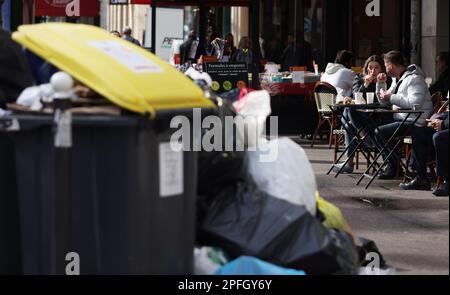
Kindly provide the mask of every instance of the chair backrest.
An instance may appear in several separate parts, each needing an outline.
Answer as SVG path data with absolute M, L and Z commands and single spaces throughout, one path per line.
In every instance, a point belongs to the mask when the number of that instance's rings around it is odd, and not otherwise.
M 449 102 L 448 100 L 444 102 L 441 106 L 437 112 L 437 114 L 441 114 L 448 110 Z
M 331 112 L 329 105 L 332 105 L 336 103 L 336 101 L 337 91 L 335 87 L 328 83 L 322 81 L 318 81 L 320 82 L 317 82 L 314 88 L 314 93 L 316 104 L 318 111 L 319 112 L 323 113 L 324 112 L 328 113 Z
M 351 70 L 357 74 L 359 74 L 363 73 L 363 67 L 352 67 Z
M 442 105 L 442 96 L 440 92 L 438 91 L 432 95 L 431 99 L 433 107 L 433 110 L 431 114 L 430 113 L 430 117 L 434 114 L 438 113 L 438 112 Z

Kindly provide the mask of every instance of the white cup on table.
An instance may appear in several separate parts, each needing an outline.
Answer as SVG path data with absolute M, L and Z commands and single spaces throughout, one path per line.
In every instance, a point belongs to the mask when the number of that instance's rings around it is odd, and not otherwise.
M 375 93 L 371 92 L 368 92 L 367 94 L 366 92 L 367 104 L 372 104 L 374 103 Z
M 354 95 L 355 100 L 355 104 L 365 104 L 364 98 L 363 97 L 363 93 L 361 92 L 355 92 Z

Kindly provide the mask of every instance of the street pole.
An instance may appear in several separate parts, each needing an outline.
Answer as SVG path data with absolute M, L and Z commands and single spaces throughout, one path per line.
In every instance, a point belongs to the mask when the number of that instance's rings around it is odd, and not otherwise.
M 73 81 L 70 76 L 62 72 L 58 72 L 52 76 L 51 83 L 55 91 L 54 104 L 54 137 L 55 159 L 55 234 L 56 260 L 54 268 L 51 272 L 61 275 L 66 274 L 66 255 L 71 252 L 72 238 L 71 189 L 72 167 L 71 162 L 72 140 L 72 118 L 70 110 L 71 104 L 69 95 L 69 91 L 73 85 Z
M 260 15 L 259 17 L 260 4 L 259 0 L 252 0 L 250 5 L 251 5 L 249 12 L 251 19 L 251 38 L 253 45 L 253 54 L 252 77 L 252 89 L 259 89 L 259 75 L 261 55 L 260 45 L 259 38 L 259 31 Z
M 411 0 L 411 44 L 410 59 L 410 63 L 420 65 L 421 63 L 420 56 L 421 34 L 421 0 Z
M 156 54 L 156 17 L 157 5 L 157 1 L 155 0 L 153 2 L 152 0 L 151 11 L 152 15 L 151 20 L 151 25 L 152 29 L 151 36 L 151 45 L 152 43 L 151 52 L 155 54 Z
M 108 24 L 109 10 L 109 1 L 107 0 L 101 0 L 100 3 L 100 27 L 106 30 L 109 30 Z

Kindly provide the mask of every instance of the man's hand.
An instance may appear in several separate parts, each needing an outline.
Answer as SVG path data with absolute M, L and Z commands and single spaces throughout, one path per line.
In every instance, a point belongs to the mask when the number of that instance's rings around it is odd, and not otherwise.
M 432 128 L 436 131 L 440 131 L 442 130 L 443 120 L 438 119 L 435 119 L 431 120 L 427 120 L 428 122 L 428 127 Z
M 387 75 L 385 73 L 381 73 L 379 74 L 378 74 L 377 78 L 377 82 L 380 83 L 385 83 L 387 80 Z
M 380 99 L 383 101 L 390 101 L 391 97 L 392 94 L 389 92 L 384 91 L 386 90 L 381 89 L 380 92 Z

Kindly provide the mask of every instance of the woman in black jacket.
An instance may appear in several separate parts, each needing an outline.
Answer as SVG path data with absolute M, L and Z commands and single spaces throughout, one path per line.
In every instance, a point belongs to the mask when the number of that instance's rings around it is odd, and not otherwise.
M 363 92 L 363 97 L 367 100 L 367 93 L 375 93 L 376 91 L 377 75 L 380 73 L 384 73 L 386 72 L 383 59 L 377 55 L 371 55 L 366 61 L 364 65 L 363 72 L 361 75 L 357 75 L 354 80 L 353 87 L 353 93 L 358 92 Z M 393 80 L 389 77 L 387 83 L 389 88 Z M 378 101 L 377 97 L 375 97 L 374 102 Z

